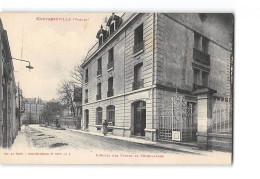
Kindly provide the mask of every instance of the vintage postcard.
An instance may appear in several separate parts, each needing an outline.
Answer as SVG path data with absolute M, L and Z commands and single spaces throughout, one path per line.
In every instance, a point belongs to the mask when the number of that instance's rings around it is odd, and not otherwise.
M 114 13 L 0 13 L 0 84 L 0 164 L 119 164 L 150 165 L 231 165 L 233 156 L 233 111 L 234 15 L 230 13 Z

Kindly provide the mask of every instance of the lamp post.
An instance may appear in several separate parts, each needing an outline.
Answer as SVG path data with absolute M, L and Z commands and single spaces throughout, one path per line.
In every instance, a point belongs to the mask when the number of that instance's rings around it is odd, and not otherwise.
M 20 102 L 21 104 L 20 97 L 21 99 L 20 91 L 19 82 L 18 85 L 18 96 L 19 110 L 19 115 L 18 113 L 19 121 L 19 131 L 21 128 L 20 129 L 21 126 L 21 106 Z M 34 67 L 30 65 L 30 61 L 21 59 L 13 58 L 12 59 L 14 60 L 21 61 L 29 63 L 26 67 L 27 68 L 30 70 L 34 68 Z
M 28 68 L 30 70 L 34 68 L 34 67 L 30 65 L 30 64 L 30 61 L 21 59 L 13 58 L 11 59 L 21 61 L 25 62 L 28 62 L 29 64 L 29 65 L 26 66 L 26 68 Z

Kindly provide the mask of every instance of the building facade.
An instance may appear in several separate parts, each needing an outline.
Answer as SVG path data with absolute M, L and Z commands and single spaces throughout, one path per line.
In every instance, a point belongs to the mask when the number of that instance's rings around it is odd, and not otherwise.
M 23 98 L 22 103 L 22 108 L 24 108 L 24 110 L 21 117 L 22 124 L 35 124 L 44 123 L 42 116 L 42 113 L 46 104 L 46 102 L 39 98 L 38 99 L 34 98 Z
M 172 141 L 176 140 L 184 142 L 191 141 L 197 142 L 198 146 L 202 148 L 216 148 L 231 150 L 232 146 L 232 84 L 230 76 L 231 70 L 233 31 L 233 14 L 177 14 L 155 13 L 125 13 L 120 17 L 112 13 L 106 25 L 101 27 L 96 36 L 99 41 L 89 51 L 85 61 L 81 66 L 84 71 L 82 98 L 82 129 L 101 133 L 102 123 L 105 119 L 109 122 L 109 130 L 115 135 L 130 137 L 140 137 L 151 141 L 164 140 Z
M 18 133 L 19 127 L 19 121 L 17 105 L 17 91 L 14 74 L 14 70 L 10 48 L 8 39 L 7 32 L 3 27 L 2 22 L 0 18 L 0 73 L 0 85 L 1 83 L 0 92 L 0 147 L 7 148 L 11 147 L 14 140 Z

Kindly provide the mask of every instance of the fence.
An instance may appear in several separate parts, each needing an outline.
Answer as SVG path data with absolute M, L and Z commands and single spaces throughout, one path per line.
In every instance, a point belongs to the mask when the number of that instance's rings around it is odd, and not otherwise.
M 230 102 L 230 98 L 226 98 L 222 99 L 213 99 L 212 104 L 212 119 L 210 131 L 212 133 L 232 133 L 232 107 Z
M 161 140 L 168 140 L 187 141 L 192 140 L 192 116 L 193 110 L 192 103 L 188 103 L 183 95 L 181 95 L 176 92 L 175 96 L 174 96 L 169 99 L 164 99 L 164 100 L 160 109 L 159 107 L 158 113 L 159 117 L 158 118 L 158 125 L 159 123 L 158 130 L 158 139 Z

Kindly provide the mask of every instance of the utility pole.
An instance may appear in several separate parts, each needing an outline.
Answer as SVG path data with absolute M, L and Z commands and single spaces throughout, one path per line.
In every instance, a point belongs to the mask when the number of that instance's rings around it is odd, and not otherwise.
M 19 124 L 19 128 L 18 128 L 20 132 L 21 128 L 21 105 L 20 92 L 19 81 L 18 83 L 18 109 L 19 107 L 18 114 Z

